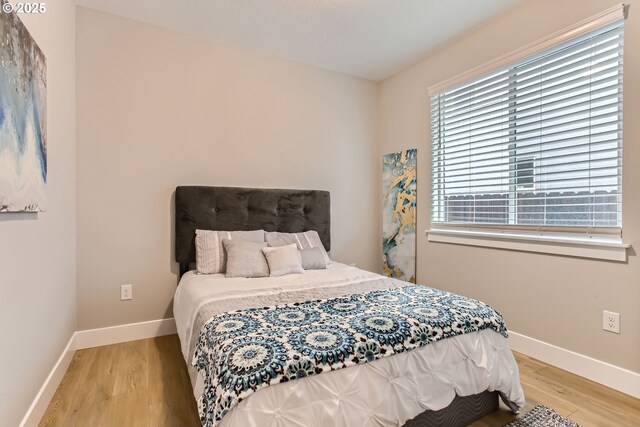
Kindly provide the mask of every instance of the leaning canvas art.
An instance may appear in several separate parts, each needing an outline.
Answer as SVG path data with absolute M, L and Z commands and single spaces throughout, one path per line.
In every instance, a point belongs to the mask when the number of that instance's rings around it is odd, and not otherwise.
M 0 212 L 44 212 L 47 175 L 46 82 L 46 58 L 16 13 L 8 13 L 0 12 Z M 2 6 L 7 0 L 0 0 Z
M 416 279 L 416 206 L 417 184 L 416 165 L 417 149 L 411 149 L 395 153 L 388 154 L 383 157 L 383 267 L 386 275 L 415 283 Z

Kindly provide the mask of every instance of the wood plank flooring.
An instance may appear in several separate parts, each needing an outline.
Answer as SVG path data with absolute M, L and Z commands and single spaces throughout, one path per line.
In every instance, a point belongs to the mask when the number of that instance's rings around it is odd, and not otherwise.
M 39 427 L 196 427 L 200 426 L 188 376 L 177 335 L 168 336 L 77 351 L 71 364 L 39 425 Z M 540 403 L 585 426 L 640 426 L 640 400 L 631 397 L 523 355 L 515 353 L 520 368 L 521 380 L 527 400 L 525 412 Z M 500 426 L 515 419 L 505 408 L 472 424 L 476 427 L 489 427 Z
M 524 355 L 514 352 L 520 371 L 521 381 L 527 401 L 522 415 L 537 405 L 544 405 L 553 409 L 558 413 L 576 422 L 585 427 L 595 426 L 600 427 L 635 427 L 640 426 L 640 400 L 614 390 Z M 500 426 L 514 419 L 507 411 L 502 410 L 484 418 L 473 424 L 474 427 L 489 426 Z
M 67 427 L 159 427 L 200 426 L 197 410 L 184 360 L 183 361 L 177 335 L 161 337 L 81 350 L 77 351 L 39 426 L 44 427 L 62 426 Z

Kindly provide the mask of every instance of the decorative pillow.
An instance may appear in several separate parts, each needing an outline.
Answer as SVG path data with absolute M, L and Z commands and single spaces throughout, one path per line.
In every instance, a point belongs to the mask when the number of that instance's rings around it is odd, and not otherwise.
M 301 233 L 292 233 L 270 232 L 265 232 L 265 239 L 270 247 L 274 247 L 283 246 L 295 243 L 300 250 L 310 248 L 320 248 L 328 265 L 331 261 L 327 253 L 317 232 L 312 230 Z
M 290 244 L 290 245 L 275 247 L 268 247 L 262 248 L 262 252 L 263 252 L 268 264 L 270 272 L 270 276 L 275 277 L 291 274 L 300 274 L 304 273 L 300 251 L 298 249 L 296 244 Z
M 266 242 L 253 242 L 238 240 L 223 239 L 222 242 L 227 254 L 227 260 L 226 277 L 244 277 L 249 278 L 269 276 L 269 267 L 262 250 L 266 246 Z
M 244 231 L 226 231 L 196 230 L 195 246 L 196 248 L 196 268 L 199 274 L 208 274 L 223 273 L 226 269 L 226 254 L 222 242 L 223 239 L 248 241 L 255 242 L 264 242 L 264 230 Z
M 301 255 L 302 264 L 303 270 L 308 270 L 327 269 L 327 262 L 324 256 L 324 254 L 321 248 L 307 248 L 299 251 Z

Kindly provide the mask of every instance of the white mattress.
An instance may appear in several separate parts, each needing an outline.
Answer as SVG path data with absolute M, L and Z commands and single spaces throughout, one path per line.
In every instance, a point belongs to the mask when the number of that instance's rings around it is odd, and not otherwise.
M 326 426 L 390 426 L 401 425 L 426 410 L 438 410 L 448 406 L 456 395 L 465 396 L 479 393 L 487 390 L 500 392 L 503 397 L 520 408 L 524 405 L 524 395 L 520 385 L 517 365 L 505 338 L 491 329 L 442 340 L 409 352 L 350 367 L 260 389 L 231 410 L 222 420 L 220 426 Z M 376 274 L 334 262 L 327 270 L 306 271 L 303 275 L 291 275 L 275 278 L 226 278 L 222 275 L 198 275 L 190 271 L 182 278 L 174 299 L 174 314 L 183 354 L 188 366 L 191 366 L 190 342 L 194 333 L 193 326 L 199 310 L 213 300 L 225 311 L 232 310 L 234 301 L 251 299 L 261 295 L 282 295 L 311 290 L 319 298 L 333 297 L 337 288 L 354 283 L 380 278 Z M 196 399 L 201 393 L 203 379 L 192 370 L 192 383 Z

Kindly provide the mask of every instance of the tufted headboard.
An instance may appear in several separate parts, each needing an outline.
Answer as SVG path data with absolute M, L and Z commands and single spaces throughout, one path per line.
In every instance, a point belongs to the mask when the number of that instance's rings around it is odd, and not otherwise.
M 189 264 L 195 262 L 195 229 L 202 229 L 226 231 L 263 229 L 267 231 L 292 232 L 301 232 L 311 230 L 317 231 L 326 250 L 330 251 L 330 195 L 329 191 L 309 190 L 292 190 L 197 186 L 178 186 L 175 195 L 175 257 L 180 266 L 180 276 L 188 270 Z

